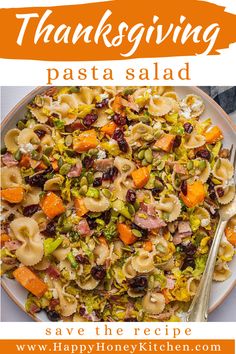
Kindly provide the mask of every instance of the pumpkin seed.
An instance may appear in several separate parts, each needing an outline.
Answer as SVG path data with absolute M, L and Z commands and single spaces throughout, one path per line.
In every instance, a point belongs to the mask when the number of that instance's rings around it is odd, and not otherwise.
M 139 230 L 135 229 L 130 230 L 132 231 L 133 235 L 139 238 L 142 237 L 142 234 Z
M 89 152 L 90 155 L 95 156 L 97 155 L 98 151 L 97 149 L 90 149 Z
M 87 178 L 84 176 L 83 176 L 80 181 L 80 185 L 81 187 L 85 185 L 87 186 L 88 184 Z
M 21 121 L 18 121 L 17 125 L 18 129 L 23 130 L 25 127 L 25 123 L 22 122 L 24 121 L 19 120 Z
M 65 145 L 69 147 L 70 146 L 71 146 L 73 142 L 73 138 L 72 135 L 67 135 L 65 139 Z
M 130 165 L 126 164 L 124 166 L 123 164 L 122 171 L 124 172 L 128 172 L 130 169 L 131 168 Z
M 14 154 L 14 156 L 15 160 L 19 161 L 21 159 L 22 155 L 21 151 L 18 149 Z
M 153 135 L 149 134 L 145 134 L 143 137 L 144 140 L 148 142 L 153 140 Z
M 53 147 L 47 146 L 44 151 L 44 154 L 48 156 L 50 155 L 53 149 Z
M 190 170 L 192 169 L 194 164 L 193 165 L 193 161 L 188 161 L 187 165 L 187 169 Z
M 162 134 L 162 131 L 158 130 L 155 130 L 154 133 L 154 137 L 158 139 L 158 137 L 159 139 Z
M 128 204 L 128 210 L 132 217 L 134 215 L 136 211 L 133 205 L 132 204 Z
M 83 185 L 79 190 L 79 194 L 83 196 L 85 196 L 88 190 L 88 189 L 87 185 Z
M 203 171 L 206 167 L 206 161 L 205 160 L 201 160 L 200 162 L 199 160 L 199 166 L 197 167 L 201 170 L 199 171 Z
M 144 158 L 145 150 L 141 150 L 138 154 L 138 159 L 142 160 Z
M 59 173 L 62 175 L 67 175 L 71 168 L 71 164 L 67 163 L 64 163 L 60 168 Z
M 148 166 L 150 164 L 145 160 L 147 159 L 143 159 L 142 162 L 142 166 Z
M 92 172 L 88 172 L 87 175 L 87 180 L 89 184 L 92 184 L 94 180 L 94 177 Z
M 140 205 L 140 203 L 136 200 L 133 205 L 136 212 L 137 210 L 138 212 Z
M 111 198 L 112 193 L 107 189 L 102 189 L 102 192 L 105 197 L 109 199 Z
M 160 160 L 157 165 L 158 166 L 156 166 L 158 171 L 160 171 L 164 169 L 165 165 L 165 161 L 161 160 Z
M 37 95 L 34 100 L 34 102 L 38 107 L 42 107 L 44 102 L 44 100 L 42 96 L 38 95 Z
M 59 156 L 58 162 L 58 166 L 59 168 L 62 167 L 62 166 L 64 162 L 62 158 L 60 157 Z
M 146 161 L 149 163 L 152 163 L 153 159 L 152 150 L 151 149 L 147 149 L 145 152 L 144 156 Z
M 43 163 L 47 166 L 51 166 L 49 165 L 51 164 L 49 159 L 46 155 L 42 155 L 42 159 Z

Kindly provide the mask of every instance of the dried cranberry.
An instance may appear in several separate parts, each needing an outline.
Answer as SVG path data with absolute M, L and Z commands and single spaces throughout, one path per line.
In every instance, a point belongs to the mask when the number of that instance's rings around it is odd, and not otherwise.
M 185 245 L 181 244 L 180 247 L 181 251 L 185 253 L 188 256 L 192 256 L 196 253 L 197 247 L 193 244 L 190 242 L 189 243 Z
M 60 320 L 61 318 L 59 313 L 54 310 L 50 310 L 46 312 L 47 314 L 48 319 L 53 322 L 56 322 Z
M 84 316 L 86 312 L 86 311 L 85 307 L 80 307 L 79 310 L 79 314 L 80 316 Z
M 206 149 L 204 149 L 197 151 L 196 156 L 197 157 L 202 158 L 208 160 L 210 160 L 211 156 L 210 152 Z
M 207 243 L 208 246 L 211 247 L 213 242 L 213 240 L 214 239 L 210 238 Z
M 173 143 L 173 148 L 178 148 L 181 144 L 182 139 L 180 135 L 176 135 L 176 136 Z
M 98 118 L 98 115 L 96 114 L 91 113 L 91 114 L 86 115 L 83 120 L 84 127 L 85 125 L 87 128 L 91 126 Z
M 192 133 L 193 129 L 193 127 L 189 122 L 185 122 L 187 123 L 184 123 L 183 127 L 184 127 L 185 132 L 189 134 Z
M 184 196 L 188 195 L 187 194 L 187 182 L 185 179 L 183 182 L 182 180 L 181 186 L 181 190 Z
M 93 219 L 89 217 L 86 218 L 86 219 L 90 229 L 95 229 L 97 226 L 96 219 Z
M 216 191 L 218 196 L 219 198 L 220 196 L 220 198 L 224 196 L 224 189 L 222 187 L 218 187 Z
M 55 307 L 59 305 L 60 301 L 59 303 L 59 299 L 54 299 L 53 297 L 50 301 L 49 305 L 49 309 L 51 310 L 55 310 Z
M 191 268 L 195 269 L 195 262 L 193 258 L 191 257 L 186 257 L 181 267 L 181 270 L 183 270 L 187 268 L 188 267 L 193 267 Z
M 65 127 L 66 132 L 73 132 L 77 130 L 84 130 L 85 128 L 82 123 L 80 119 L 76 120 L 72 123 L 72 124 Z
M 47 236 L 54 236 L 56 232 L 56 225 L 55 221 L 51 220 L 53 221 L 51 221 L 46 225 L 46 229 L 43 231 L 43 235 L 44 234 Z
M 46 135 L 46 132 L 44 130 L 38 129 L 34 131 L 40 139 Z
M 39 210 L 39 205 L 37 204 L 33 204 L 28 206 L 27 206 L 23 208 L 23 215 L 27 217 L 30 217 Z
M 90 263 L 88 258 L 87 257 L 80 254 L 79 254 L 75 257 L 77 262 L 81 264 L 88 264 Z
M 96 280 L 103 280 L 106 275 L 106 270 L 102 267 L 104 266 L 98 265 L 93 267 L 92 266 L 91 273 L 92 277 Z
M 126 318 L 125 317 L 124 322 L 135 322 L 138 320 L 134 317 L 128 317 L 130 318 Z
M 29 176 L 25 177 L 25 179 L 26 183 L 30 185 L 30 186 L 43 187 L 45 182 L 46 182 L 47 179 L 44 173 L 39 173 L 32 176 Z
M 91 156 L 85 156 L 83 160 L 83 165 L 86 169 L 87 170 L 93 166 L 94 160 Z
M 126 117 L 123 116 L 117 113 L 115 113 L 112 117 L 113 121 L 119 126 L 123 126 L 126 125 L 127 121 Z
M 104 172 L 102 176 L 102 180 L 106 181 L 110 180 L 114 181 L 114 180 L 118 174 L 118 169 L 114 166 L 110 167 L 107 171 Z
M 144 276 L 137 276 L 133 278 L 129 281 L 129 284 L 130 288 L 136 291 L 142 291 L 146 289 L 148 285 L 148 282 L 146 277 Z
M 118 143 L 119 148 L 122 152 L 127 153 L 129 148 L 129 146 L 126 140 L 125 139 L 121 139 L 117 141 Z
M 124 135 L 123 131 L 119 128 L 116 128 L 112 136 L 113 139 L 117 141 L 121 139 L 124 139 Z
M 14 220 L 15 218 L 15 214 L 11 213 L 7 218 L 8 221 L 10 222 Z
M 107 210 L 106 211 L 102 213 L 101 217 L 104 221 L 106 225 L 107 224 L 110 222 L 111 216 L 111 212 L 109 209 Z
M 93 184 L 94 187 L 98 187 L 102 185 L 102 177 L 98 177 L 94 179 Z
M 142 235 L 144 238 L 148 236 L 148 230 L 147 229 L 143 229 L 134 223 L 131 224 L 132 229 L 136 229 L 140 231 L 142 234 Z
M 127 191 L 126 197 L 126 201 L 129 203 L 135 203 L 136 199 L 136 192 L 134 190 L 130 189 Z
M 210 199 L 214 201 L 215 201 L 217 197 L 215 192 L 213 190 L 209 195 Z
M 96 103 L 95 107 L 98 108 L 103 108 L 107 106 L 108 106 L 109 98 L 106 98 L 104 99 L 100 102 Z

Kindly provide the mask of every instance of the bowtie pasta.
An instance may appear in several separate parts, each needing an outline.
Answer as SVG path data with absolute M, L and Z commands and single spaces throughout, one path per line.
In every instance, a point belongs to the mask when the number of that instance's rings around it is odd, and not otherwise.
M 45 311 L 50 321 L 180 321 L 195 294 L 204 269 L 216 228 L 220 207 L 230 202 L 235 197 L 234 169 L 229 160 L 229 150 L 223 147 L 223 132 L 208 119 L 199 119 L 205 108 L 203 100 L 194 93 L 180 98 L 171 87 L 53 87 L 39 94 L 28 104 L 26 113 L 4 137 L 4 146 L 1 157 L 2 166 L 1 174 L 2 225 L 1 245 L 2 275 L 15 279 L 29 291 L 25 309 L 33 315 L 41 310 Z M 235 218 L 228 223 L 219 251 L 213 279 L 222 282 L 231 275 L 228 263 L 232 260 L 236 243 Z

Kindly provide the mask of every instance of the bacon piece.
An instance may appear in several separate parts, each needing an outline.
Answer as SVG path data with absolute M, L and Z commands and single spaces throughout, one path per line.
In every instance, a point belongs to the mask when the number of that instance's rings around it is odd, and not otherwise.
M 180 244 L 183 241 L 181 240 L 192 235 L 192 231 L 190 225 L 191 224 L 187 221 L 180 221 L 178 225 L 178 230 L 175 234 L 173 238 L 173 243 L 176 245 Z
M 5 166 L 10 167 L 16 166 L 18 163 L 17 159 L 16 161 L 15 159 L 11 153 L 8 152 L 6 153 L 2 156 L 2 161 Z
M 179 174 L 183 174 L 183 175 L 187 173 L 187 172 L 186 168 L 182 165 L 178 163 L 175 163 L 174 166 L 174 172 L 178 173 Z
M 77 231 L 83 236 L 87 236 L 92 234 L 92 231 L 91 231 L 88 223 L 86 219 L 82 219 L 75 228 L 76 228 L 76 232 Z
M 114 165 L 114 159 L 112 158 L 107 158 L 103 159 L 99 159 L 94 161 L 94 168 L 97 172 L 98 171 L 104 172 Z
M 56 279 L 60 277 L 60 273 L 58 269 L 57 268 L 50 265 L 46 270 L 47 274 L 52 278 Z
M 80 160 L 75 164 L 77 165 L 73 166 L 67 175 L 67 177 L 71 178 L 74 177 L 79 177 L 82 171 L 82 164 Z
M 11 251 L 15 251 L 21 246 L 21 242 L 17 240 L 13 240 L 5 242 L 4 246 L 9 250 Z

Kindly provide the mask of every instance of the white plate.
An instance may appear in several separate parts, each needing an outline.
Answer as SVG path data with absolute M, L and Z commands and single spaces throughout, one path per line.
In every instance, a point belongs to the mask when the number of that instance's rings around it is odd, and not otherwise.
M 236 136 L 236 128 L 235 126 L 227 115 L 215 101 L 213 100 L 201 90 L 196 87 L 175 87 L 175 90 L 181 98 L 187 94 L 194 93 L 202 97 L 206 106 L 205 112 L 201 117 L 201 119 L 207 118 L 211 118 L 214 124 L 219 125 L 224 133 L 224 147 L 229 147 L 233 144 L 235 144 Z M 230 262 L 230 267 L 232 274 L 230 278 L 223 282 L 213 282 L 210 303 L 210 312 L 220 305 L 236 284 L 236 257 Z M 30 93 L 16 105 L 12 111 L 7 116 L 2 123 L 1 131 L 2 135 L 2 139 L 8 130 L 14 127 L 17 121 L 22 117 L 23 117 L 26 110 L 26 106 L 36 94 L 41 93 L 46 87 L 39 87 Z M 3 277 L 2 282 L 3 287 L 13 301 L 25 312 L 24 306 L 27 294 L 27 292 L 15 281 Z M 49 321 L 46 315 L 43 311 L 32 318 L 38 321 Z

